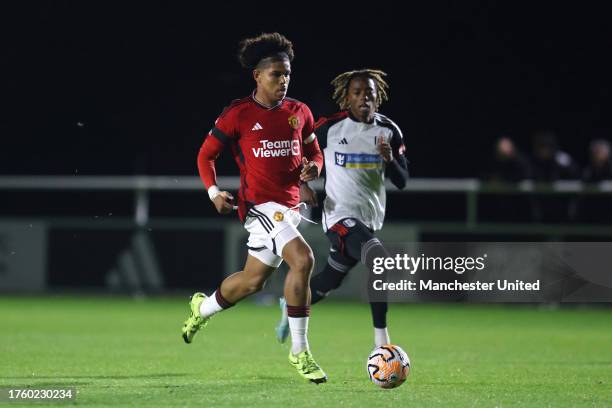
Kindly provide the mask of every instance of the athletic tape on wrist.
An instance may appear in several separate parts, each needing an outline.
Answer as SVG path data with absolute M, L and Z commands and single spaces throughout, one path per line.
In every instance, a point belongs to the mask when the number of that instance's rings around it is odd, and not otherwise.
M 216 196 L 221 192 L 219 188 L 215 185 L 209 187 L 207 191 L 210 199 L 212 202 Z

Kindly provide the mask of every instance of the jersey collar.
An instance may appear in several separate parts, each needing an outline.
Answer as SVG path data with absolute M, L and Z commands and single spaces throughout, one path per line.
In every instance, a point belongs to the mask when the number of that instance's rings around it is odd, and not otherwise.
M 376 122 L 376 112 L 373 117 L 372 122 L 362 122 L 357 118 L 353 115 L 350 109 L 347 109 L 348 117 L 353 121 L 363 125 L 374 125 Z
M 272 110 L 280 106 L 284 102 L 285 98 L 282 99 L 278 102 L 275 105 L 271 106 L 264 104 L 256 99 L 255 97 L 256 89 L 251 93 L 251 98 L 256 104 L 264 109 L 268 110 Z

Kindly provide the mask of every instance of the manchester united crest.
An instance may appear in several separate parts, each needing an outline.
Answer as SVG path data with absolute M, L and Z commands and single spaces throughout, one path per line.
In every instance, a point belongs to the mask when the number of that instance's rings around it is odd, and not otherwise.
M 273 216 L 274 220 L 278 222 L 283 221 L 284 217 L 283 213 L 279 211 L 276 211 Z
M 288 118 L 289 125 L 296 130 L 298 129 L 300 124 L 299 119 L 297 116 L 293 115 Z

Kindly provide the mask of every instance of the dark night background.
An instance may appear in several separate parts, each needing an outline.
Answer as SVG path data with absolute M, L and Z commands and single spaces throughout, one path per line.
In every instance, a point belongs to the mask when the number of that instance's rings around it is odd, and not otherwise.
M 504 133 L 512 136 L 523 150 L 529 150 L 531 133 L 539 129 L 557 130 L 562 148 L 584 164 L 588 141 L 596 137 L 612 138 L 610 114 L 611 31 L 606 10 L 576 2 L 564 7 L 554 3 L 516 5 L 509 2 L 451 2 L 396 8 L 377 2 L 361 8 L 346 2 L 339 6 L 284 3 L 257 3 L 247 10 L 238 4 L 222 6 L 202 2 L 197 8 L 167 2 L 165 6 L 139 5 L 107 5 L 102 3 L 57 1 L 2 9 L 1 92 L 3 103 L 1 124 L 0 174 L 151 174 L 196 175 L 195 159 L 200 144 L 217 115 L 232 99 L 246 95 L 254 88 L 250 73 L 243 72 L 234 56 L 239 39 L 266 31 L 280 31 L 293 41 L 296 55 L 289 95 L 308 103 L 316 115 L 332 113 L 330 80 L 342 71 L 363 67 L 376 67 L 388 72 L 392 99 L 380 109 L 397 122 L 404 132 L 414 177 L 472 177 L 481 174 L 495 138 Z M 237 174 L 232 166 L 224 163 L 220 174 Z

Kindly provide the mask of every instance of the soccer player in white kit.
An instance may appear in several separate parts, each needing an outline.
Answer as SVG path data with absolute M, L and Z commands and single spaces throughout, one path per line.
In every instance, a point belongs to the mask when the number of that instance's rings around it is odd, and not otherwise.
M 321 300 L 332 290 L 338 288 L 346 275 L 359 261 L 363 262 L 371 271 L 371 262 L 375 257 L 389 255 L 374 233 L 382 228 L 385 214 L 386 194 L 384 181 L 386 176 L 400 189 L 404 188 L 408 175 L 403 136 L 398 126 L 387 117 L 377 112 L 382 102 L 388 100 L 388 85 L 384 79 L 385 73 L 379 70 L 363 69 L 340 74 L 331 82 L 335 89 L 333 96 L 341 111 L 333 115 L 319 119 L 315 126 L 318 139 L 324 148 L 325 166 L 325 186 L 326 196 L 323 209 L 323 228 L 331 244 L 330 253 L 324 269 L 311 279 L 312 305 Z M 386 318 L 388 306 L 386 302 L 370 302 L 374 329 L 374 342 L 376 346 L 390 343 Z M 285 308 L 281 298 L 282 319 L 276 329 L 277 339 L 283 343 L 289 334 Z M 316 194 L 306 185 L 301 185 L 302 199 L 311 204 L 316 203 Z

